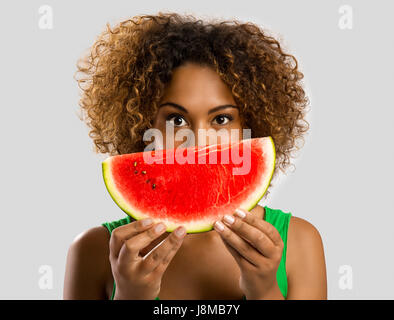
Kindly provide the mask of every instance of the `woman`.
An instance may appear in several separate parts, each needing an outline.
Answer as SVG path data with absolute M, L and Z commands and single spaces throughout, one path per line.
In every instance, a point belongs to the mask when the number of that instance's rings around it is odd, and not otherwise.
M 80 104 L 85 113 L 97 151 L 113 155 L 144 151 L 143 133 L 149 128 L 160 129 L 166 142 L 166 123 L 170 123 L 175 131 L 186 128 L 196 135 L 199 129 L 229 130 L 249 128 L 253 137 L 271 136 L 275 143 L 277 157 L 274 176 L 289 165 L 290 152 L 309 127 L 304 118 L 304 110 L 308 101 L 300 82 L 303 76 L 294 57 L 283 52 L 278 42 L 253 24 L 230 21 L 205 23 L 192 17 L 171 13 L 156 15 L 144 15 L 122 22 L 112 30 L 109 26 L 96 41 L 90 53 L 78 65 L 78 71 L 85 76 L 77 80 L 84 92 Z M 327 291 L 325 261 L 322 240 L 316 228 L 307 221 L 280 210 L 258 205 L 249 212 L 240 210 L 216 223 L 213 231 L 196 234 L 185 234 L 182 227 L 170 233 L 149 223 L 148 219 L 137 221 L 128 217 L 86 230 L 73 241 L 68 252 L 64 289 L 64 299 L 303 299 L 327 299 Z M 175 148 L 183 142 L 174 141 Z

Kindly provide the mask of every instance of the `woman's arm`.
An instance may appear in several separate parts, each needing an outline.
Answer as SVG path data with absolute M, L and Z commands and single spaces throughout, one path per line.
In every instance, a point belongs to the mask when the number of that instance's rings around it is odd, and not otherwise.
M 110 264 L 108 260 L 109 250 L 108 244 L 109 242 L 109 232 L 104 227 L 99 226 L 90 229 L 77 236 L 71 245 L 68 252 L 67 259 L 64 283 L 63 298 L 66 299 L 108 299 L 105 289 L 106 277 L 110 271 Z
M 323 244 L 318 230 L 310 223 L 300 218 L 292 216 L 290 220 L 287 243 L 286 265 L 286 269 L 288 280 L 288 292 L 287 299 L 327 299 L 327 288 L 326 269 Z

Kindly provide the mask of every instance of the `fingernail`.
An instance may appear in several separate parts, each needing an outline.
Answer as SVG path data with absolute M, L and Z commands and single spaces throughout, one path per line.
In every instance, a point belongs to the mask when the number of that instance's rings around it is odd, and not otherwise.
M 241 218 L 245 218 L 246 217 L 246 213 L 242 211 L 243 210 L 236 208 L 238 209 L 235 209 L 236 214 Z
M 147 219 L 142 220 L 142 224 L 143 226 L 147 226 L 151 224 L 152 223 L 152 219 L 149 218 Z
M 222 231 L 224 230 L 224 226 L 220 221 L 216 221 L 215 223 L 215 227 L 216 227 L 218 231 Z
M 231 216 L 226 214 L 224 217 L 224 219 L 227 223 L 232 224 L 233 224 L 235 220 L 234 217 Z
M 178 229 L 175 231 L 176 236 L 180 238 L 182 238 L 185 234 L 185 229 L 182 227 Z
M 156 225 L 155 230 L 156 233 L 158 233 L 162 232 L 165 228 L 164 224 L 160 223 L 161 224 Z

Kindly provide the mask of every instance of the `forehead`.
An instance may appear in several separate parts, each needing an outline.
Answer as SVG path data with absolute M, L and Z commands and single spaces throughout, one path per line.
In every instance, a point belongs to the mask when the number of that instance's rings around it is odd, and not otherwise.
M 235 103 L 231 91 L 214 70 L 206 66 L 199 66 L 195 64 L 189 63 L 173 69 L 173 75 L 171 81 L 166 88 L 164 95 L 161 102 L 169 101 L 178 103 L 187 108 L 192 108 L 195 106 L 199 106 L 199 108 L 210 108 L 227 103 Z

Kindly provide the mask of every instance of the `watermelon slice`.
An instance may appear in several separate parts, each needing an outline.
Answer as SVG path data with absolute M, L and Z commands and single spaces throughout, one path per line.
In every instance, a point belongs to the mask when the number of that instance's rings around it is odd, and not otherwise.
M 225 214 L 233 214 L 236 208 L 241 208 L 249 211 L 258 203 L 265 193 L 270 183 L 274 170 L 276 156 L 274 143 L 271 137 L 262 137 L 242 140 L 232 143 L 149 151 L 112 156 L 102 162 L 102 171 L 105 184 L 108 191 L 115 202 L 125 213 L 138 220 L 150 217 L 155 223 L 162 221 L 167 227 L 169 233 L 182 224 L 186 229 L 188 233 L 198 233 L 212 230 L 214 222 L 221 219 Z M 177 155 L 183 155 L 188 154 L 186 164 L 176 160 Z M 148 155 L 155 161 L 146 161 Z M 233 152 L 239 156 L 232 158 Z M 167 161 L 172 157 L 173 161 Z

